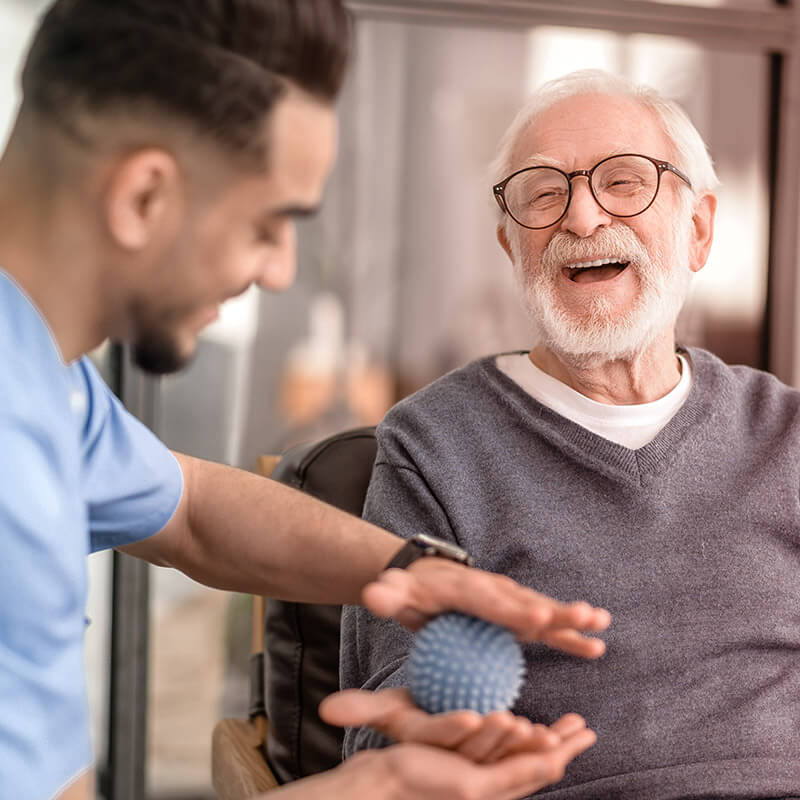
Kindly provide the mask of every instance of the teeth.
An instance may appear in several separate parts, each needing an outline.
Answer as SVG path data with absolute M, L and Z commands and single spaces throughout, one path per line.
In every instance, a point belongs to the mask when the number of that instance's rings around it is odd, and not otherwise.
M 584 269 L 601 266 L 614 263 L 626 263 L 625 261 L 619 258 L 615 258 L 605 258 L 594 260 L 595 261 L 580 262 L 567 265 L 566 269 Z

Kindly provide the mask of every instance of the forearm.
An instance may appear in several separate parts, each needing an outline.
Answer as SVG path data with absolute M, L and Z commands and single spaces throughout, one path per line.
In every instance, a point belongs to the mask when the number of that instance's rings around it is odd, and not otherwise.
M 126 549 L 130 553 L 163 565 L 176 567 L 194 579 L 217 588 L 263 594 L 287 600 L 336 603 L 359 603 L 362 586 L 374 579 L 403 543 L 398 537 L 287 486 L 244 471 L 177 454 L 185 479 L 184 496 L 173 520 L 162 533 Z
M 363 603 L 380 617 L 391 617 L 410 630 L 417 630 L 431 617 L 448 610 L 459 610 L 508 627 L 523 640 L 541 641 L 573 654 L 596 658 L 605 650 L 602 642 L 577 632 L 605 630 L 611 620 L 607 612 L 582 603 L 564 604 L 525 588 L 500 575 L 473 570 L 441 558 L 422 558 L 403 571 L 383 569 L 404 544 L 403 539 L 273 481 L 232 468 L 179 456 L 186 482 L 180 505 L 166 527 L 155 535 L 119 549 L 159 565 L 176 567 L 199 582 L 222 589 L 263 594 L 294 601 L 352 604 Z
M 290 783 L 252 800 L 319 800 L 323 798 L 331 800 L 398 800 L 407 795 L 399 790 L 397 775 L 388 765 L 386 759 L 373 752 L 360 754 L 334 769 Z

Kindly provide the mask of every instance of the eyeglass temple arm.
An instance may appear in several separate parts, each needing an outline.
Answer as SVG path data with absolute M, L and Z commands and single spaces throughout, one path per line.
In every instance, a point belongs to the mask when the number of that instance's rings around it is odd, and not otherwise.
M 688 188 L 693 188 L 690 179 L 681 171 L 673 165 L 668 162 L 658 162 L 659 167 L 663 171 L 670 171 L 686 183 L 690 187 Z
M 505 202 L 504 193 L 504 184 L 498 184 L 493 187 L 493 194 L 495 199 L 501 210 L 505 213 L 509 213 Z

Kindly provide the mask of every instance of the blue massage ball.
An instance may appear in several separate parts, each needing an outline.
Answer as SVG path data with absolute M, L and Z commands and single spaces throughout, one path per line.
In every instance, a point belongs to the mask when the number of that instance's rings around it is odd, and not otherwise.
M 417 705 L 431 714 L 469 708 L 482 714 L 510 708 L 517 698 L 524 674 L 524 663 L 521 649 L 510 631 L 497 625 L 462 613 L 451 612 L 435 617 L 417 633 L 408 663 L 408 675 L 411 693 Z

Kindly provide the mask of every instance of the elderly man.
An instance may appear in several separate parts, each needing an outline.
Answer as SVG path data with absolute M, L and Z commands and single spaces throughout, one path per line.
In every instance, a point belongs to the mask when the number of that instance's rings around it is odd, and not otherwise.
M 531 351 L 485 357 L 445 376 L 393 408 L 379 428 L 379 454 L 364 513 L 369 520 L 406 536 L 423 531 L 456 541 L 482 566 L 564 600 L 577 596 L 609 609 L 614 617 L 604 658 L 591 662 L 526 645 L 527 679 L 514 711 L 545 724 L 567 710 L 579 712 L 598 733 L 598 744 L 569 767 L 564 780 L 543 794 L 564 800 L 800 797 L 798 722 L 800 718 L 800 581 L 800 393 L 753 369 L 727 366 L 708 351 L 676 347 L 674 326 L 692 275 L 706 263 L 713 233 L 715 175 L 702 140 L 682 110 L 653 92 L 599 72 L 577 73 L 546 85 L 519 114 L 501 144 L 493 192 L 502 211 L 497 238 L 513 264 L 537 337 Z M 344 622 L 343 685 L 373 688 L 403 684 L 410 634 L 362 610 L 348 609 Z M 345 747 L 348 754 L 378 743 L 371 730 L 348 730 Z

